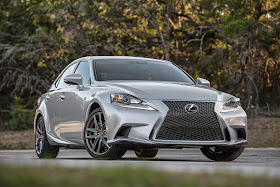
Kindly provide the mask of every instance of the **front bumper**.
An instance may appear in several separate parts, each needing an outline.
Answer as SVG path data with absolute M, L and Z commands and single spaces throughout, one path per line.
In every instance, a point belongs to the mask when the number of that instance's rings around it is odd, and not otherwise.
M 156 135 L 164 120 L 169 109 L 161 100 L 148 100 L 147 103 L 156 110 L 152 111 L 127 108 L 120 107 L 118 103 L 109 103 L 103 105 L 103 110 L 107 112 L 105 115 L 107 126 L 107 135 L 109 144 L 116 144 L 131 148 L 138 147 L 144 147 L 167 148 L 172 147 L 177 148 L 211 146 L 240 146 L 247 145 L 247 118 L 246 114 L 242 108 L 239 110 L 225 113 L 221 113 L 222 108 L 221 103 L 217 102 L 215 104 L 215 113 L 219 122 L 220 127 L 223 134 L 224 140 L 214 141 L 199 141 L 177 140 L 162 140 L 156 139 Z
M 233 146 L 231 147 L 240 146 L 244 146 L 248 144 L 247 140 L 241 139 L 237 141 L 233 142 L 223 141 L 216 141 L 208 142 L 202 141 L 204 142 L 192 141 L 181 141 L 183 142 L 177 141 L 165 141 L 157 140 L 149 141 L 145 141 L 133 138 L 118 138 L 114 140 L 114 142 L 110 144 L 112 145 L 116 145 L 125 147 L 133 149 L 141 147 L 142 148 L 190 148 L 194 147 L 213 146 L 228 146 L 226 147 Z

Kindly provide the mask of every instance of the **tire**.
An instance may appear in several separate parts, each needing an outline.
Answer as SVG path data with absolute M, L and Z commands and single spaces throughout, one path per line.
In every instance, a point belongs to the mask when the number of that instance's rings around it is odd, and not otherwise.
M 35 132 L 35 149 L 36 153 L 39 158 L 56 158 L 58 154 L 59 151 L 59 147 L 50 145 L 46 134 L 44 122 L 42 115 L 41 117 L 40 116 L 36 123 Z
M 245 146 L 240 146 L 238 147 L 202 147 L 201 150 L 204 155 L 208 158 L 215 161 L 232 161 L 238 158 L 243 152 L 245 148 Z
M 111 145 L 107 144 L 107 139 L 106 124 L 102 109 L 98 108 L 96 109 L 90 113 L 89 117 L 85 125 L 84 132 L 84 143 L 86 148 L 88 152 L 93 158 L 100 159 L 118 159 L 122 157 L 126 152 L 126 149 L 120 148 L 115 145 Z
M 135 150 L 135 153 L 138 158 L 153 158 L 157 155 L 158 151 L 158 149 L 138 149 L 140 150 Z

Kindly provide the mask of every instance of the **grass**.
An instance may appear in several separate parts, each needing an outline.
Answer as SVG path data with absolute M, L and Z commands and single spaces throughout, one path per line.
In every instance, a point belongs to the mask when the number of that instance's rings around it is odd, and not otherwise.
M 0 186 L 10 187 L 17 186 L 29 187 L 30 186 L 50 186 L 54 187 L 69 186 L 107 186 L 126 187 L 159 186 L 167 187 L 174 186 L 216 186 L 251 186 L 255 187 L 262 186 L 280 186 L 280 179 L 261 177 L 248 177 L 235 174 L 223 173 L 206 174 L 180 173 L 172 173 L 153 171 L 146 169 L 121 168 L 107 169 L 72 168 L 52 167 L 46 167 L 14 166 L 0 164 Z
M 249 143 L 247 147 L 280 147 L 280 118 L 256 118 L 254 119 L 248 119 L 248 141 Z M 0 131 L 0 149 L 34 149 L 34 134 L 33 130 L 27 130 L 23 131 Z

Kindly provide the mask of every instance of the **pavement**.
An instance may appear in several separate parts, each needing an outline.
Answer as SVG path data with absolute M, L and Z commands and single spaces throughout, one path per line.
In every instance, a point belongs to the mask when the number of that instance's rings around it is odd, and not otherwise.
M 201 153 L 199 149 L 184 149 L 180 150 L 168 149 L 161 149 L 156 157 L 152 159 L 138 159 L 133 151 L 128 151 L 120 160 L 98 160 L 92 159 L 85 149 L 61 149 L 56 159 L 38 159 L 34 150 L 0 150 L 0 163 L 9 164 L 16 166 L 21 165 L 48 166 L 49 167 L 55 166 L 72 167 L 77 167 L 81 168 L 86 167 L 94 168 L 107 167 L 105 168 L 118 167 L 149 168 L 155 170 L 171 172 L 186 172 L 199 173 L 204 172 L 208 173 L 223 172 L 228 172 L 237 173 L 250 176 L 263 176 L 280 178 L 280 148 L 275 149 L 271 148 L 266 149 L 254 148 L 247 148 L 239 158 L 231 162 L 215 162 L 208 159 Z

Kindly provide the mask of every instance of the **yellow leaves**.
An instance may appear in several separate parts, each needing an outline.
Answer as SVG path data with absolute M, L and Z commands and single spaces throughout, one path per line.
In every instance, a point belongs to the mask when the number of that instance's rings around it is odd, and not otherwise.
M 40 7 L 45 7 L 43 6 L 47 5 L 51 6 L 52 4 L 50 0 L 45 0 L 47 1 L 43 1 L 40 3 L 39 4 Z
M 253 16 L 251 15 L 247 15 L 247 20 L 249 20 L 253 19 Z
M 37 24 L 39 21 L 37 18 L 32 21 L 33 24 Z
M 49 59 L 51 57 L 46 53 L 44 54 L 46 59 Z
M 56 51 L 51 53 L 51 55 L 49 55 L 45 53 L 46 57 L 46 59 L 49 59 L 50 57 L 55 58 L 62 59 L 60 60 L 65 60 L 65 61 L 67 60 L 63 58 L 65 58 L 65 53 L 69 52 L 68 51 L 67 49 L 61 48 L 60 49 Z
M 216 84 L 212 84 L 212 87 L 216 89 L 218 89 L 218 86 Z
M 218 76 L 219 76 L 225 73 L 226 72 L 222 69 L 218 71 Z
M 44 64 L 45 60 L 42 60 L 38 62 L 37 65 L 39 67 L 46 67 L 46 64 Z
M 116 52 L 117 56 L 123 56 L 124 55 L 121 50 L 119 50 Z
M 68 62 L 68 60 L 69 59 L 65 58 L 65 53 L 68 53 L 68 50 L 66 49 L 60 48 L 62 49 L 59 49 L 55 51 L 47 53 L 48 52 L 43 53 L 42 56 L 43 59 L 37 62 L 37 67 L 43 68 L 47 67 L 47 64 L 52 64 L 54 63 L 53 59 L 59 59 L 59 60 Z
M 220 49 L 218 48 L 227 49 L 227 47 L 230 51 L 232 47 L 228 44 L 227 44 L 222 41 L 218 39 L 215 39 L 214 42 L 216 43 L 213 44 L 211 43 L 208 45 L 215 49 Z
M 128 51 L 127 54 L 129 56 L 134 56 L 134 55 L 133 51 Z
M 52 5 L 51 1 L 48 0 L 47 3 L 49 3 L 47 4 L 51 6 Z
M 208 21 L 210 23 L 215 23 L 216 21 L 217 20 L 213 18 L 209 18 Z
M 43 7 L 44 6 L 44 2 L 42 2 L 38 4 L 40 5 L 38 6 Z
M 193 76 L 192 74 L 192 76 L 195 80 L 200 77 L 198 72 L 196 70 Z M 187 61 L 187 60 L 186 59 L 186 61 Z
M 264 21 L 266 18 L 267 17 L 266 14 L 263 14 L 259 19 L 259 21 Z

